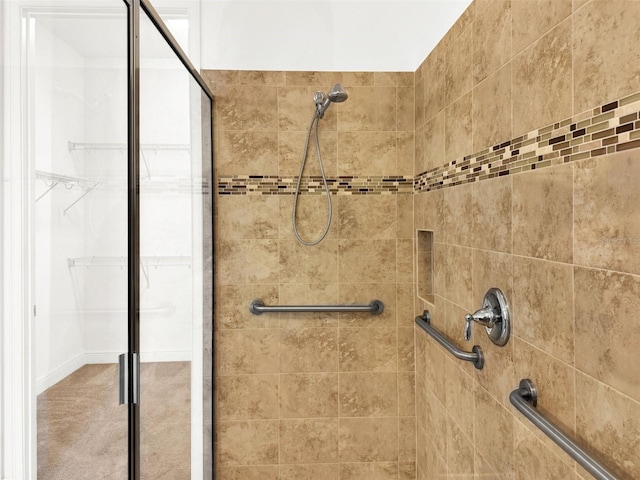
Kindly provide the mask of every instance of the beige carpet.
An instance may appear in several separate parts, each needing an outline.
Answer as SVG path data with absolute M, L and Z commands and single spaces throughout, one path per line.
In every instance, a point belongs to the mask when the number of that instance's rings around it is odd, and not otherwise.
M 38 444 L 38 480 L 127 479 L 127 408 L 118 404 L 118 388 L 117 365 L 113 364 L 85 365 L 38 396 L 37 426 Z M 188 480 L 190 476 L 190 362 L 167 362 L 141 364 L 141 477 L 148 480 Z

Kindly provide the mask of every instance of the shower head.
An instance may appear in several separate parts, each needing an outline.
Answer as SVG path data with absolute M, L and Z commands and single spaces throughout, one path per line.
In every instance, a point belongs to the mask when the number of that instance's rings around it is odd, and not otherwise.
M 343 102 L 347 100 L 348 96 L 347 91 L 343 90 L 342 85 L 338 83 L 333 86 L 331 90 L 327 95 L 330 101 L 335 103 L 339 103 Z
M 321 92 L 317 92 L 314 96 L 314 101 L 316 102 L 317 114 L 318 118 L 323 118 L 325 111 L 329 107 L 330 103 L 339 103 L 343 102 L 347 100 L 348 96 L 347 92 L 343 90 L 342 85 L 338 83 L 339 84 L 335 84 L 325 97 Z

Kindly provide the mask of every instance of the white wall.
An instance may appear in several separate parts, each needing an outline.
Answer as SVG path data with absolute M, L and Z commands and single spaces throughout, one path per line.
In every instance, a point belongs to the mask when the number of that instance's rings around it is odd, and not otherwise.
M 414 71 L 469 4 L 469 0 L 226 0 L 203 0 L 201 7 L 201 68 L 207 69 L 334 71 Z
M 111 144 L 127 144 L 127 77 L 125 56 L 100 58 L 98 45 L 87 46 L 74 42 L 82 35 L 68 31 L 76 26 L 73 22 L 63 23 L 64 31 L 58 36 L 60 25 L 53 23 L 53 35 L 44 23 L 37 28 L 38 65 L 31 74 L 37 81 L 32 131 L 37 146 L 36 169 L 98 181 L 102 184 L 82 199 L 64 215 L 63 211 L 84 191 L 57 186 L 36 204 L 36 300 L 38 307 L 36 322 L 36 375 L 40 392 L 85 363 L 116 362 L 118 354 L 127 350 L 127 265 L 68 266 L 67 258 L 114 258 L 127 256 L 127 157 L 125 149 L 98 149 L 69 151 L 68 142 Z M 201 232 L 193 232 L 191 191 L 187 188 L 192 166 L 189 151 L 156 151 L 144 148 L 144 159 L 151 175 L 148 179 L 144 161 L 141 168 L 141 256 L 192 256 L 193 240 Z M 188 265 L 149 267 L 141 277 L 141 348 L 144 361 L 191 360 L 192 332 L 193 270 Z M 172 55 L 168 47 L 158 47 L 160 36 L 143 29 L 141 77 L 141 144 L 189 144 L 191 140 L 190 95 L 190 77 L 179 62 L 165 60 Z M 108 26 L 111 36 L 126 35 L 126 30 L 117 33 L 118 21 Z M 46 184 L 36 181 L 36 196 L 44 191 Z M 100 23 L 95 22 L 92 30 L 98 34 Z M 175 188 L 180 181 L 185 188 Z
M 67 258 L 85 249 L 81 220 L 84 215 L 84 204 L 80 202 L 64 216 L 62 211 L 83 193 L 80 189 L 69 190 L 60 184 L 39 200 L 34 209 L 35 237 L 35 300 L 37 314 L 34 320 L 35 328 L 36 380 L 40 392 L 80 365 L 84 351 L 84 328 L 82 319 L 77 312 L 76 294 L 67 267 Z M 29 139 L 31 155 L 36 170 L 73 176 L 83 177 L 82 166 L 74 165 L 66 144 L 69 139 L 84 137 L 84 105 L 81 101 L 84 97 L 84 62 L 82 57 L 68 45 L 63 42 L 44 25 L 36 22 L 34 46 L 29 78 L 30 118 Z M 49 187 L 41 180 L 36 180 L 35 193 L 39 197 Z

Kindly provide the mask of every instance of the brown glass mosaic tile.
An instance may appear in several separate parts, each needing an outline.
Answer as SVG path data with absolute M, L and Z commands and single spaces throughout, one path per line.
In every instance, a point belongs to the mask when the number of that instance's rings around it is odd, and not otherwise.
M 452 162 L 419 174 L 414 179 L 415 192 L 435 190 L 453 186 L 461 181 L 472 182 L 570 162 L 640 147 L 640 92 L 576 115 L 573 117 L 533 131 L 510 141 L 502 142 L 490 148 L 472 155 L 464 156 L 465 170 L 455 169 L 456 163 Z
M 297 177 L 246 175 L 239 175 L 230 177 L 219 177 L 217 181 L 218 195 L 293 195 L 296 189 Z M 369 194 L 378 195 L 402 193 L 413 193 L 413 179 L 409 176 L 363 177 L 351 176 L 341 176 L 336 178 L 327 178 L 327 183 L 331 193 L 341 195 L 356 195 Z M 300 185 L 300 192 L 304 194 L 325 194 L 325 189 L 321 176 L 302 177 Z
M 566 163 L 640 147 L 640 93 L 636 93 L 520 136 L 420 173 L 415 176 L 374 176 L 370 177 L 342 176 L 327 179 L 330 192 L 336 195 L 391 195 L 436 190 Z M 217 195 L 293 195 L 296 188 L 297 176 L 239 175 L 217 178 Z M 319 195 L 325 192 L 321 176 L 303 177 L 301 184 L 301 193 Z

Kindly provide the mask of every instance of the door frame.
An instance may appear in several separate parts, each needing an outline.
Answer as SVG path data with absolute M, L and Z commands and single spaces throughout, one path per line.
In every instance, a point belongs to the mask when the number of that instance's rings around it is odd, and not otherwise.
M 2 167 L 4 180 L 0 190 L 2 200 L 0 229 L 3 275 L 0 281 L 0 306 L 2 310 L 2 321 L 0 325 L 0 344 L 2 348 L 0 364 L 0 478 L 9 480 L 30 479 L 37 477 L 37 457 L 34 331 L 34 295 L 32 279 L 35 273 L 32 199 L 34 190 L 34 166 L 24 161 L 29 151 L 28 139 L 24 132 L 26 118 L 28 73 L 22 35 L 23 10 L 34 7 L 50 6 L 50 1 L 3 1 L 4 12 L 0 12 L 0 22 L 5 33 L 1 43 L 3 59 L 2 80 L 3 118 L 0 126 L 4 125 L 1 148 L 4 158 Z M 139 176 L 139 41 L 138 37 L 140 14 L 147 15 L 190 74 L 198 83 L 213 105 L 213 94 L 170 32 L 149 0 L 122 0 L 129 12 L 129 45 L 129 120 L 129 142 L 128 153 L 130 177 L 129 182 L 129 226 L 130 230 L 129 255 L 135 260 L 129 263 L 129 352 L 139 352 L 139 263 L 139 207 L 136 180 Z M 129 405 L 130 441 L 136 446 L 139 438 L 139 406 Z M 139 448 L 129 448 L 129 479 L 136 480 L 140 478 Z M 213 204 L 213 181 L 209 179 L 211 201 Z M 204 294 L 214 295 L 212 290 Z

